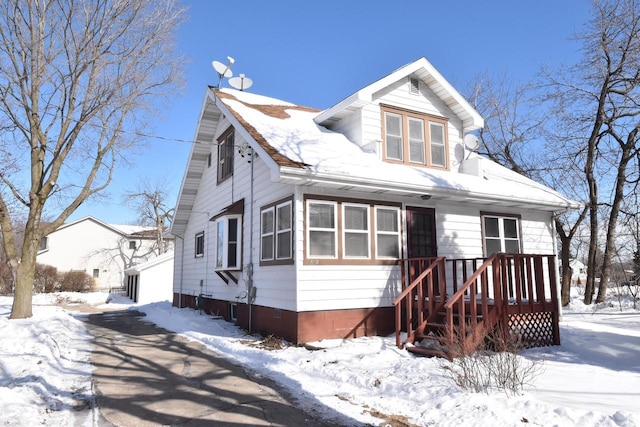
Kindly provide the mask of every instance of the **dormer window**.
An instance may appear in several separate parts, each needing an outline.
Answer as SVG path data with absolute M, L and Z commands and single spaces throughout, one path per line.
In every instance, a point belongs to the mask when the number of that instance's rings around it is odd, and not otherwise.
M 448 169 L 447 119 L 412 111 L 383 106 L 381 106 L 382 114 L 382 129 L 384 145 L 383 155 L 384 161 L 404 163 L 411 165 Z

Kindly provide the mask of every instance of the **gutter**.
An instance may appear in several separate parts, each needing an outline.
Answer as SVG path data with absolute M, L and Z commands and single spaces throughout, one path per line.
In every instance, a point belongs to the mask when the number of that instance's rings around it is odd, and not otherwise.
M 337 176 L 332 174 L 320 172 L 313 172 L 307 169 L 285 167 L 281 167 L 279 177 L 280 181 L 295 180 L 297 185 L 321 184 L 343 186 L 348 185 L 364 189 L 377 191 L 396 192 L 404 194 L 413 193 L 417 196 L 428 194 L 433 198 L 454 199 L 463 199 L 476 202 L 507 202 L 512 205 L 519 202 L 523 204 L 547 207 L 554 211 L 561 209 L 567 210 L 580 208 L 580 203 L 567 199 L 567 204 L 561 204 L 545 201 L 517 198 L 511 196 L 471 193 L 471 191 L 454 188 L 436 189 L 408 183 L 396 184 L 380 179 L 368 179 L 364 180 L 354 176 Z

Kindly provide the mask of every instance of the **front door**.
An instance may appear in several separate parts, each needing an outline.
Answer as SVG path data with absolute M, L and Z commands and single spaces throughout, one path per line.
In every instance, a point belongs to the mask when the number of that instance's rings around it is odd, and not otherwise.
M 435 225 L 435 209 L 429 208 L 407 207 L 406 211 L 407 219 L 407 254 L 408 258 L 412 258 L 433 257 L 437 256 L 436 236 Z

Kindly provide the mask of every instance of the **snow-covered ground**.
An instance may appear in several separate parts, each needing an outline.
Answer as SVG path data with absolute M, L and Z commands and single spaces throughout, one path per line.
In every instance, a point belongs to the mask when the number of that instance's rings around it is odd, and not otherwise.
M 261 375 L 267 376 L 294 390 L 302 405 L 313 405 L 321 412 L 318 402 L 367 425 L 380 425 L 381 419 L 374 416 L 376 412 L 406 418 L 409 423 L 421 426 L 514 426 L 518 425 L 571 426 L 640 426 L 640 311 L 626 307 L 621 311 L 617 301 L 599 307 L 585 306 L 576 298 L 565 312 L 561 326 L 562 346 L 528 350 L 523 357 L 530 359 L 544 358 L 543 371 L 524 392 L 512 397 L 498 390 L 485 394 L 470 393 L 459 388 L 445 373 L 442 360 L 415 357 L 395 347 L 393 338 L 378 337 L 327 341 L 314 343 L 320 350 L 313 351 L 293 346 L 278 350 L 268 350 L 257 347 L 258 337 L 249 337 L 230 323 L 187 309 L 175 309 L 167 302 L 134 307 L 147 313 L 147 320 L 201 342 Z M 91 339 L 78 313 L 66 311 L 55 305 L 56 299 L 76 300 L 95 304 L 106 300 L 108 294 L 56 294 L 34 296 L 34 317 L 26 320 L 8 320 L 12 299 L 0 296 L 0 425 L 22 426 L 43 425 L 94 425 L 96 412 L 75 410 L 94 406 L 90 378 L 92 367 L 89 362 Z M 107 305 L 111 308 L 126 309 L 135 305 L 116 298 Z

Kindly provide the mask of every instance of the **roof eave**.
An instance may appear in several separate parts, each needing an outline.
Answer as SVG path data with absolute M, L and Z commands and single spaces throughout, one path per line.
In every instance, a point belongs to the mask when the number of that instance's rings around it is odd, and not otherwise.
M 425 57 L 404 66 L 351 95 L 340 102 L 320 113 L 314 120 L 318 124 L 326 125 L 334 121 L 339 120 L 346 110 L 356 110 L 372 101 L 374 93 L 392 84 L 400 79 L 422 70 L 426 72 L 430 80 L 443 89 L 446 96 L 440 98 L 462 119 L 464 134 L 484 127 L 484 120 L 480 115 L 466 100 L 435 68 Z M 432 85 L 427 83 L 436 92 Z
M 199 184 L 207 159 L 213 137 L 208 142 L 206 139 L 210 134 L 203 133 L 205 121 L 213 122 L 207 124 L 215 128 L 218 120 L 215 116 L 219 112 L 210 88 L 208 88 L 203 103 L 200 113 L 192 145 L 187 164 L 174 210 L 174 216 L 169 231 L 172 235 L 181 236 L 186 230 L 187 223 L 193 207 Z
M 279 181 L 295 185 L 342 186 L 362 189 L 378 193 L 384 193 L 404 195 L 410 194 L 419 197 L 428 194 L 432 200 L 466 201 L 480 204 L 497 203 L 506 206 L 534 206 L 540 209 L 553 212 L 577 209 L 582 205 L 568 198 L 562 198 L 562 202 L 554 202 L 546 200 L 534 200 L 509 196 L 481 194 L 466 190 L 449 188 L 427 188 L 423 185 L 402 183 L 394 183 L 382 179 L 376 180 L 351 176 L 339 176 L 327 173 L 313 172 L 307 169 L 288 168 L 282 167 L 280 171 Z

